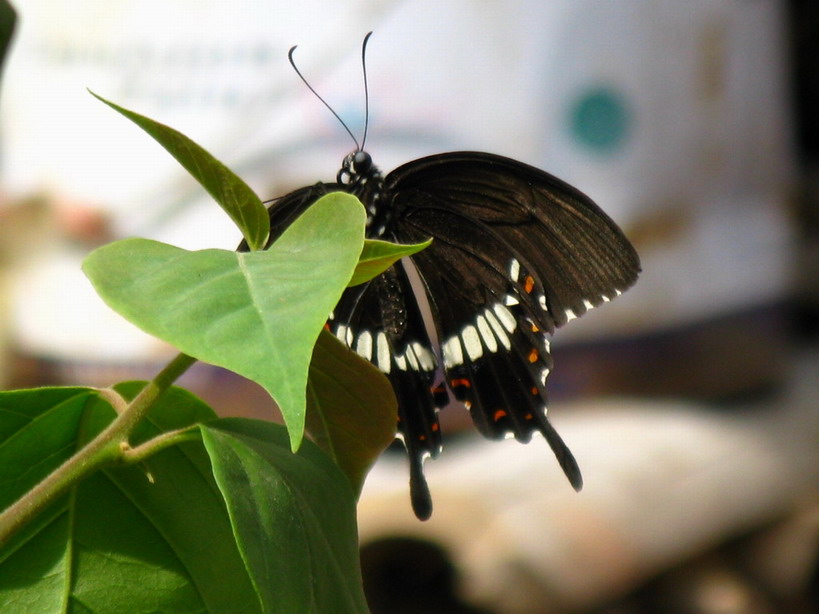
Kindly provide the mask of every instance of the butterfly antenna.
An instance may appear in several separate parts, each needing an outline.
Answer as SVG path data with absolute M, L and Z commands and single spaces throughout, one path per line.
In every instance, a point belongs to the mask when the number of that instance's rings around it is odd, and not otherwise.
M 294 62 L 293 54 L 298 45 L 294 45 L 288 52 L 288 59 L 293 69 L 307 87 L 318 99 L 333 115 L 337 119 L 353 140 L 359 152 L 362 148 L 357 140 L 347 125 L 333 108 L 326 102 L 310 84 L 303 75 Z M 365 130 L 365 137 L 366 135 L 366 128 Z
M 369 39 L 373 33 L 371 30 L 364 38 L 362 45 L 362 67 L 365 101 L 365 113 L 364 132 L 362 140 L 361 149 L 363 150 L 365 146 L 367 137 L 369 120 L 369 99 L 368 84 L 366 64 L 366 48 Z

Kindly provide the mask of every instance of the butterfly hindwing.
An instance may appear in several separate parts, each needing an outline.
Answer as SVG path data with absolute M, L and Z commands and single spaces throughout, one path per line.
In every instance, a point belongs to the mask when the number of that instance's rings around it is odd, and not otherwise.
M 473 220 L 459 222 L 458 240 L 448 237 L 446 241 L 434 241 L 430 247 L 412 258 L 427 291 L 441 345 L 441 351 L 446 380 L 456 399 L 464 403 L 481 434 L 490 438 L 513 436 L 521 442 L 528 441 L 534 431 L 541 432 L 553 448 L 574 487 L 581 485 L 580 472 L 571 454 L 549 424 L 546 415 L 546 380 L 553 364 L 545 331 L 552 322 L 548 312 L 532 297 L 541 286 L 535 281 L 519 281 L 531 277 L 529 271 L 515 257 L 514 249 L 503 240 L 494 229 Z M 511 261 L 502 269 L 491 255 L 502 254 Z M 468 281 L 474 277 L 483 280 L 475 285 Z M 481 245 L 481 250 L 472 249 L 474 245 Z
M 423 463 L 427 457 L 436 457 L 442 448 L 438 412 L 440 401 L 432 391 L 436 373 L 437 363 L 417 298 L 402 262 L 364 284 L 346 289 L 329 322 L 331 330 L 352 349 L 375 364 L 391 381 L 397 398 L 399 419 L 398 428 L 409 456 L 411 475 L 411 493 L 413 508 L 419 518 L 428 518 L 431 513 L 431 498 L 422 470 Z
M 446 379 L 456 398 L 467 406 L 478 429 L 487 437 L 511 436 L 526 442 L 534 431 L 540 431 L 551 446 L 570 482 L 578 489 L 583 484 L 577 463 L 546 417 L 547 406 L 546 381 L 552 367 L 547 333 L 627 289 L 635 280 L 640 268 L 637 255 L 617 226 L 585 195 L 545 172 L 507 158 L 475 152 L 458 152 L 422 158 L 405 165 L 388 174 L 384 188 L 397 215 L 392 234 L 399 240 L 433 236 L 433 245 L 413 258 L 427 290 L 441 344 Z

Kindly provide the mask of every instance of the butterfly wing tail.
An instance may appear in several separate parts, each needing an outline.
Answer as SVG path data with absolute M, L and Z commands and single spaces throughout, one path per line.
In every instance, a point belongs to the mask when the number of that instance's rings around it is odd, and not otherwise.
M 395 368 L 390 371 L 389 377 L 398 400 L 399 410 L 399 433 L 407 452 L 410 469 L 410 492 L 413 511 L 420 520 L 426 520 L 432 515 L 432 500 L 429 488 L 423 472 L 423 465 L 426 459 L 437 457 L 442 447 L 438 417 L 438 406 L 435 395 L 430 391 L 434 372 Z
M 417 518 L 422 521 L 427 520 L 431 517 L 433 508 L 431 495 L 423 470 L 423 463 L 424 457 L 420 454 L 414 454 L 409 451 L 410 475 L 410 493 L 412 509 Z
M 583 478 L 579 467 L 571 451 L 553 427 L 545 416 L 544 416 L 539 425 L 539 430 L 547 441 L 565 475 L 574 489 L 579 492 L 583 486 Z

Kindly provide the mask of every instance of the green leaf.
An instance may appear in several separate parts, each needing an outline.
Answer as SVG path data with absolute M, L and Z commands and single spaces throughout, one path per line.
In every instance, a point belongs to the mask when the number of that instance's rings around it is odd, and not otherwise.
M 111 102 L 94 93 L 90 92 L 95 97 L 138 125 L 161 145 L 197 180 L 225 211 L 240 229 L 251 250 L 263 249 L 270 231 L 269 217 L 266 209 L 259 198 L 248 185 L 225 165 L 196 143 L 176 130 Z
M 145 239 L 129 239 L 105 246 L 91 253 L 82 266 L 101 297 L 116 311 L 144 330 L 168 342 L 190 356 L 234 371 L 262 385 L 277 401 L 289 430 L 293 449 L 297 449 L 303 436 L 306 386 L 313 345 L 352 274 L 362 248 L 365 217 L 362 205 L 351 195 L 336 193 L 318 200 L 268 250 L 245 253 L 218 250 L 188 251 Z
M 157 612 L 209 612 L 252 613 L 262 611 L 235 541 L 226 506 L 213 478 L 209 459 L 200 441 L 194 441 L 163 450 L 136 467 L 109 468 L 80 483 L 38 517 L 0 551 L 0 612 L 99 612 L 127 614 Z M 0 502 L 4 508 L 106 426 L 115 416 L 113 409 L 97 397 L 94 390 L 78 388 L 53 388 L 0 393 Z M 135 440 L 142 440 L 159 433 L 214 418 L 213 412 L 201 401 L 182 389 L 170 388 L 135 434 Z M 127 398 L 133 397 L 144 384 L 128 383 L 116 387 Z
M 397 419 L 397 401 L 388 378 L 369 362 L 350 350 L 329 332 L 323 331 L 316 344 L 310 368 L 307 401 L 307 429 L 313 441 L 332 457 L 347 476 L 356 493 L 360 493 L 367 472 L 381 453 L 395 438 Z
M 238 544 L 266 613 L 333 614 L 368 613 L 360 573 L 354 499 L 348 482 L 335 464 L 308 440 L 295 455 L 289 449 L 287 436 L 282 427 L 269 423 L 238 418 L 221 420 L 201 427 L 205 446 L 210 456 L 216 480 L 226 501 Z
M 366 240 L 359 261 L 352 279 L 349 285 L 354 286 L 365 282 L 375 277 L 386 270 L 402 257 L 409 256 L 423 250 L 432 243 L 432 238 L 423 243 L 407 245 L 401 245 L 379 240 Z
M 95 391 L 85 388 L 43 388 L 41 389 L 0 392 L 0 508 L 4 509 L 33 487 L 74 453 L 77 434 L 89 404 L 95 403 Z

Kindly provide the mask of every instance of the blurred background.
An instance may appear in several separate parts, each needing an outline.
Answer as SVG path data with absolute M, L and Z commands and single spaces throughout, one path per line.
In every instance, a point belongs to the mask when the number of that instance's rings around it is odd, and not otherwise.
M 373 29 L 367 57 L 371 102 L 367 149 L 384 171 L 421 155 L 460 149 L 491 151 L 538 166 L 578 186 L 615 218 L 640 252 L 644 271 L 635 289 L 559 332 L 553 345 L 550 416 L 582 466 L 587 487 L 575 495 L 543 443 L 485 442 L 474 433 L 462 408 L 444 412 L 445 452 L 426 467 L 436 509 L 429 523 L 417 522 L 409 509 L 405 458 L 387 453 L 370 476 L 360 507 L 362 562 L 373 613 L 812 613 L 819 609 L 819 343 L 819 127 L 813 111 L 819 104 L 819 6 L 806 0 L 574 0 L 483 2 L 444 0 L 275 1 L 29 0 L 22 4 L 0 96 L 0 385 L 14 387 L 59 383 L 105 385 L 123 379 L 149 377 L 175 352 L 120 320 L 102 305 L 79 269 L 89 250 L 116 237 L 145 236 L 188 248 L 235 247 L 240 237 L 223 213 L 153 140 L 88 94 L 87 89 L 183 131 L 237 171 L 265 199 L 320 180 L 331 181 L 353 144 L 333 116 L 309 93 L 286 61 L 287 50 L 296 43 L 298 67 L 359 136 L 363 133 L 364 96 L 360 64 L 360 40 Z M 209 365 L 198 365 L 183 381 L 226 415 L 272 417 L 273 405 L 256 386 Z

